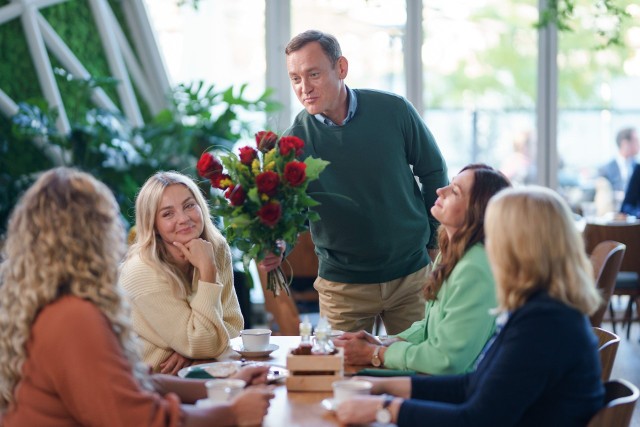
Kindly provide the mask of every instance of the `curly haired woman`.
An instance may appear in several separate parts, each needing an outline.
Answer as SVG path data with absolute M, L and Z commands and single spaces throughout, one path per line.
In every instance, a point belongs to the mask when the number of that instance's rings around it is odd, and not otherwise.
M 22 198 L 10 218 L 0 274 L 0 414 L 4 427 L 89 425 L 100 426 L 179 426 L 220 425 L 260 423 L 267 410 L 273 391 L 266 387 L 250 388 L 228 403 L 205 408 L 197 408 L 180 402 L 191 403 L 206 396 L 204 381 L 186 380 L 164 375 L 148 376 L 148 367 L 139 361 L 133 334 L 117 283 L 118 264 L 125 250 L 124 233 L 115 199 L 106 186 L 87 174 L 64 167 L 45 172 Z M 236 375 L 249 383 L 265 382 L 267 368 L 253 367 Z

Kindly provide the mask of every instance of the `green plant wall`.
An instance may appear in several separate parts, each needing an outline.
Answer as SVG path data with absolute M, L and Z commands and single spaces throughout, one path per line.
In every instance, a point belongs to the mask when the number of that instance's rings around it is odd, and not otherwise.
M 15 100 L 24 100 L 38 97 L 42 97 L 37 77 L 25 39 L 23 35 L 22 26 L 19 19 L 15 19 L 0 26 L 0 88 L 10 97 Z

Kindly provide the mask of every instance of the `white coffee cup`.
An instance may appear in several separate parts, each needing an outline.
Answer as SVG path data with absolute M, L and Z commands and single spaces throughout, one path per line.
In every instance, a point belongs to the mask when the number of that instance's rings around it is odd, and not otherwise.
M 246 384 L 245 380 L 235 379 L 215 379 L 204 382 L 207 389 L 208 399 L 213 402 L 225 402 L 231 399 L 240 393 L 245 388 Z
M 338 404 L 356 395 L 367 395 L 371 393 L 373 383 L 363 380 L 343 380 L 339 381 L 336 381 L 332 383 L 335 404 Z
M 269 345 L 269 342 L 272 331 L 269 329 L 246 329 L 241 331 L 241 334 L 243 345 L 244 350 L 249 351 L 263 351 L 267 349 Z

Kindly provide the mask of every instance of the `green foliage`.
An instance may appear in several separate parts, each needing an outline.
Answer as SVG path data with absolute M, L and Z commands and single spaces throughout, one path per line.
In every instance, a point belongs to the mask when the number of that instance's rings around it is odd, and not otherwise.
M 23 32 L 21 23 L 18 18 L 0 25 L 0 87 L 10 98 L 23 100 L 42 96 L 40 89 L 34 82 L 38 81 L 25 38 L 22 36 Z
M 272 112 L 280 108 L 279 104 L 271 100 L 272 90 L 268 89 L 255 100 L 248 100 L 245 95 L 247 85 L 243 84 L 238 88 L 230 87 L 219 91 L 215 85 L 206 85 L 202 80 L 188 84 L 180 84 L 173 90 L 170 108 L 162 111 L 147 125 L 140 131 L 141 135 L 151 146 L 153 156 L 174 169 L 187 171 L 193 173 L 194 158 L 198 158 L 204 152 L 210 149 L 229 151 L 237 141 L 249 136 L 252 131 L 252 122 L 247 115 L 251 113 Z
M 4 191 L 0 197 L 0 235 L 5 228 L 8 215 L 22 192 L 34 182 L 40 172 L 58 165 L 73 166 L 92 174 L 109 186 L 116 196 L 124 216 L 132 224 L 134 217 L 134 202 L 137 192 L 146 179 L 156 171 L 173 169 L 193 171 L 193 165 L 200 153 L 210 146 L 229 148 L 249 127 L 249 123 L 238 116 L 244 111 L 258 112 L 275 107 L 267 92 L 254 101 L 247 100 L 243 97 L 245 86 L 236 91 L 232 88 L 217 93 L 212 86 L 205 90 L 202 84 L 180 85 L 173 94 L 173 108 L 160 113 L 151 125 L 135 130 L 120 113 L 91 107 L 90 96 L 94 88 L 110 89 L 119 83 L 111 77 L 94 77 L 79 80 L 63 70 L 56 70 L 56 74 L 71 106 L 67 111 L 71 127 L 70 134 L 60 134 L 55 125 L 57 111 L 49 110 L 45 101 L 41 99 L 19 104 L 19 112 L 9 120 L 0 120 L 0 183 Z
M 615 46 L 621 47 L 624 46 L 624 28 L 627 26 L 631 16 L 620 3 L 620 1 L 612 0 L 590 0 L 590 7 L 594 17 L 595 28 L 590 28 L 593 35 L 594 30 L 598 37 L 596 48 L 603 49 Z M 547 6 L 541 13 L 538 22 L 535 24 L 536 28 L 542 28 L 552 24 L 556 26 L 560 32 L 571 32 L 575 30 L 575 25 L 572 25 L 576 18 L 576 9 L 581 4 L 580 0 L 548 0 Z

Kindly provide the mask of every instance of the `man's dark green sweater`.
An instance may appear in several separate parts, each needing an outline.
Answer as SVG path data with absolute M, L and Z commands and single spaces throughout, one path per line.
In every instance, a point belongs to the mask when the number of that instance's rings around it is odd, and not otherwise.
M 342 126 L 327 126 L 303 110 L 286 133 L 300 137 L 305 141 L 304 156 L 311 156 L 329 161 L 329 165 L 308 188 L 308 193 L 322 204 L 316 208 L 321 217 L 319 221 L 311 223 L 311 232 L 319 260 L 319 276 L 327 280 L 346 283 L 377 283 L 389 281 L 411 274 L 428 264 L 427 245 L 435 244 L 435 230 L 437 223 L 429 212 L 437 197 L 434 191 L 448 183 L 446 164 L 434 139 L 414 107 L 402 97 L 388 93 L 370 90 L 354 90 L 358 102 L 356 112 L 352 119 Z M 422 192 L 415 179 L 414 174 L 422 183 Z

